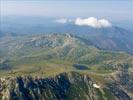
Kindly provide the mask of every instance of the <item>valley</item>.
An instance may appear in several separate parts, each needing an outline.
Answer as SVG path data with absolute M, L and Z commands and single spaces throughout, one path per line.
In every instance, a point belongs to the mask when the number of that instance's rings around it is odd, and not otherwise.
M 101 50 L 92 45 L 88 44 L 82 39 L 76 36 L 69 34 L 57 34 L 52 34 L 29 35 L 19 36 L 7 36 L 0 38 L 0 65 L 1 89 L 0 91 L 1 95 L 0 97 L 10 99 L 12 98 L 25 99 L 27 96 L 24 91 L 27 91 L 28 94 L 28 98 L 34 99 L 37 98 L 49 100 L 54 98 L 55 99 L 67 99 L 71 100 L 72 98 L 76 98 L 80 100 L 81 98 L 93 100 L 93 99 L 98 100 L 112 100 L 111 98 L 115 99 L 124 100 L 132 100 L 133 86 L 132 88 L 133 80 L 133 56 L 124 52 L 113 51 L 105 50 Z M 99 84 L 101 88 L 97 90 L 92 84 Z M 82 91 L 83 94 L 78 93 L 70 94 L 74 91 Z M 92 82 L 91 85 L 86 78 L 86 77 L 90 78 Z M 88 88 L 82 87 L 81 88 L 81 84 L 85 84 Z M 73 81 L 77 81 L 77 84 L 73 83 Z M 46 84 L 49 86 L 45 89 Z M 5 85 L 7 88 L 3 89 Z M 84 77 L 81 80 L 80 77 Z M 81 82 L 85 80 L 85 83 Z M 57 91 L 56 88 L 60 88 Z M 48 94 L 51 97 L 47 97 Z M 78 77 L 74 75 L 79 75 Z M 77 86 L 80 85 L 80 88 Z M 7 94 L 7 97 L 4 95 Z M 10 87 L 12 83 L 12 87 Z M 54 89 L 55 91 L 51 90 Z

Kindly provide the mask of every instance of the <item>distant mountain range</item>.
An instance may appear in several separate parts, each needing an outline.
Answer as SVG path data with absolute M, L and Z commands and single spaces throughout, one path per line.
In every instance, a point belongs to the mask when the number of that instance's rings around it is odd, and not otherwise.
M 41 34 L 54 33 L 62 34 L 64 33 L 68 33 L 76 36 L 79 37 L 85 41 L 86 43 L 96 47 L 100 49 L 107 50 L 119 51 L 123 51 L 127 52 L 131 54 L 133 54 L 133 32 L 126 30 L 122 28 L 116 27 L 115 26 L 104 28 L 94 28 L 86 26 L 79 26 L 72 24 L 62 24 L 64 25 L 57 24 L 59 25 L 48 26 L 48 27 L 44 25 L 30 26 L 23 26 L 23 24 L 21 28 L 21 26 L 16 26 L 16 30 L 13 30 L 15 31 L 9 29 L 7 32 L 2 31 L 1 33 L 0 31 L 0 36 L 9 35 L 19 35 L 23 33 L 24 34 L 31 34 L 29 33 L 35 34 L 33 33 L 38 34 L 43 33 Z M 10 30 L 10 32 L 8 31 Z

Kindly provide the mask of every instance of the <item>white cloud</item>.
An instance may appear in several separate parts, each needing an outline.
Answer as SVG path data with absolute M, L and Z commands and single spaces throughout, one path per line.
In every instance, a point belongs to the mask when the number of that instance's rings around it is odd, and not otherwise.
M 69 21 L 65 18 L 59 18 L 61 19 L 57 19 L 56 22 L 61 23 L 67 23 Z
M 62 24 L 74 22 L 72 21 L 74 20 L 65 18 L 61 18 L 56 20 L 54 20 L 58 23 L 62 23 Z
M 90 26 L 96 28 L 109 27 L 111 27 L 111 23 L 107 20 L 106 19 L 102 19 L 98 20 L 98 19 L 94 17 L 90 17 L 85 19 L 78 18 L 75 20 L 75 24 L 81 26 Z
M 102 26 L 104 27 L 108 27 L 112 26 L 110 22 L 108 20 L 104 19 L 100 19 L 99 21 Z
M 76 25 L 83 26 L 90 26 L 94 28 L 98 28 L 107 27 L 111 27 L 112 26 L 110 22 L 106 19 L 100 19 L 98 20 L 97 18 L 93 17 L 89 17 L 84 19 L 80 18 L 76 18 L 75 20 L 64 18 L 62 18 L 55 20 L 57 23 L 63 23 L 61 24 L 70 23 L 75 23 Z

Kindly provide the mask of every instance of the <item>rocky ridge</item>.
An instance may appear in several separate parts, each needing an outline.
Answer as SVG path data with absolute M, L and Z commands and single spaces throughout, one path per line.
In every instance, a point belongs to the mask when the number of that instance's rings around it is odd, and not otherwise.
M 66 100 L 116 100 L 131 100 L 131 98 L 123 91 L 111 85 L 106 87 L 101 86 L 89 77 L 89 76 L 75 72 L 65 72 L 53 77 L 46 78 L 38 77 L 25 76 L 17 77 L 13 77 L 1 78 L 0 81 L 0 99 L 5 100 L 19 100 L 17 99 L 24 100 Z M 114 90 L 117 91 L 117 95 L 113 93 Z M 112 94 L 110 91 L 110 89 L 112 89 Z

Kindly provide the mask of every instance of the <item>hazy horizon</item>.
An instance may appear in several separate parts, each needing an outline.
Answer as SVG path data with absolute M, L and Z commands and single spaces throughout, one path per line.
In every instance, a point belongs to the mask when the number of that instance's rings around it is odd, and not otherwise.
M 27 16 L 46 17 L 64 17 L 68 18 L 73 17 L 73 18 L 78 17 L 88 17 L 105 18 L 111 20 L 133 20 L 132 15 L 133 17 L 133 10 L 132 12 L 133 6 L 133 1 L 127 0 L 126 1 L 120 0 L 116 1 L 112 0 L 111 1 L 99 0 L 101 1 L 96 0 L 92 1 L 91 0 L 85 1 L 87 0 L 81 1 L 74 1 L 76 0 L 69 1 L 63 0 L 64 1 L 57 0 L 53 1 L 53 0 L 48 1 L 46 0 L 44 1 L 40 0 L 36 1 L 32 0 L 24 1 L 11 0 L 13 1 L 5 0 L 1 0 L 1 16 Z
M 63 1 L 58 0 L 52 1 L 54 0 L 43 0 L 45 1 L 39 0 L 38 1 L 32 0 L 2 0 L 0 1 L 1 7 L 0 5 L 1 11 L 1 21 L 4 20 L 8 20 L 6 19 L 7 17 L 12 18 L 16 18 L 27 17 L 28 20 L 28 17 L 34 17 L 39 18 L 37 17 L 44 18 L 64 18 L 75 19 L 79 17 L 82 18 L 94 17 L 100 19 L 106 19 L 117 26 L 123 27 L 133 31 L 132 28 L 133 30 L 133 16 L 133 1 L 129 0 L 123 1 L 125 0 L 92 0 L 82 0 L 84 1 L 78 0 L 79 1 L 74 0 L 70 1 L 62 0 Z

